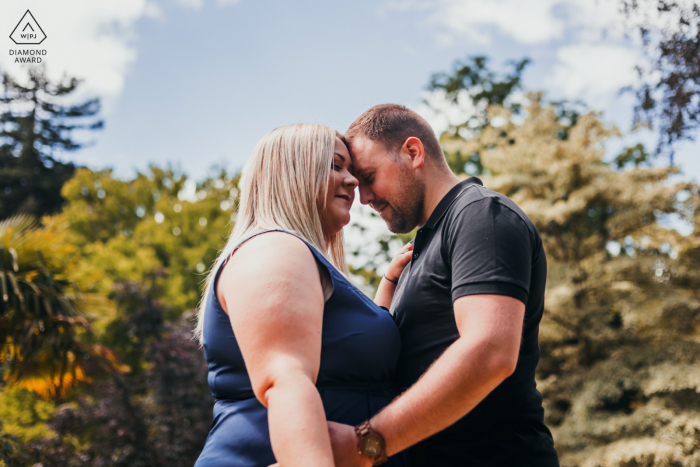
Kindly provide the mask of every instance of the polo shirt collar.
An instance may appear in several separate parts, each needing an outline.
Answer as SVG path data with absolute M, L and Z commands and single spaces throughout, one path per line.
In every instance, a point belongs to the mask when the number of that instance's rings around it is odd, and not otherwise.
M 483 186 L 482 182 L 478 177 L 472 176 L 462 181 L 452 188 L 441 200 L 436 207 L 423 227 L 426 228 L 435 229 L 436 227 L 451 205 L 462 192 L 470 185 L 476 185 Z

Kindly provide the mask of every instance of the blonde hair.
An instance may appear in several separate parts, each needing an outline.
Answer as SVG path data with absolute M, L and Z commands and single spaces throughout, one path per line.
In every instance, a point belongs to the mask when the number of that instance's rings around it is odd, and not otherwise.
M 342 231 L 329 237 L 323 235 L 321 213 L 326 204 L 319 208 L 318 201 L 319 194 L 327 190 L 332 167 L 336 136 L 345 139 L 333 129 L 317 124 L 295 124 L 272 130 L 259 141 L 244 169 L 239 183 L 240 197 L 238 213 L 235 226 L 225 246 L 207 275 L 203 297 L 199 305 L 195 337 L 202 345 L 205 310 L 208 297 L 213 291 L 213 283 L 216 272 L 242 241 L 257 232 L 278 229 L 289 231 L 304 239 L 319 251 L 340 271 L 347 275 Z

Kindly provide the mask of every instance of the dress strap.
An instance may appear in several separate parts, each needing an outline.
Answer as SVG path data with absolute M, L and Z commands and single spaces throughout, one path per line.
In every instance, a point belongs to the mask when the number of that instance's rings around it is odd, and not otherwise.
M 231 257 L 244 243 L 257 236 L 271 232 L 281 232 L 289 234 L 303 241 L 312 252 L 317 262 L 326 268 L 328 272 L 328 277 L 330 280 L 330 284 L 324 284 L 322 279 L 322 285 L 324 288 L 324 299 L 327 301 L 333 291 L 335 285 L 335 281 L 333 277 L 333 272 L 335 268 L 316 248 L 303 238 L 292 232 L 282 229 L 271 229 L 257 232 L 254 233 L 242 240 L 228 256 L 224 260 L 219 267 L 214 276 L 213 289 L 215 296 L 216 294 L 216 287 L 220 275 L 225 265 Z

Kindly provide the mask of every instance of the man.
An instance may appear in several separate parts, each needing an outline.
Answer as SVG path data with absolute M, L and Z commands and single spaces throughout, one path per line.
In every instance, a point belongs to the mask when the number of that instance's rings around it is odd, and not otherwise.
M 538 232 L 523 212 L 508 198 L 485 188 L 476 176 L 460 181 L 450 170 L 432 129 L 419 115 L 400 105 L 388 104 L 372 107 L 356 120 L 346 134 L 359 184 L 360 201 L 375 208 L 393 233 L 406 233 L 419 226 L 414 242 L 413 258 L 399 278 L 383 278 L 398 283 L 391 307 L 403 341 L 397 374 L 398 384 L 407 391 L 370 420 L 355 428 L 330 422 L 329 427 L 337 466 L 376 466 L 389 456 L 408 448 L 411 466 L 559 466 L 551 435 L 543 420 L 542 398 L 535 385 L 535 370 L 539 359 L 538 330 L 543 311 L 546 274 L 546 258 Z

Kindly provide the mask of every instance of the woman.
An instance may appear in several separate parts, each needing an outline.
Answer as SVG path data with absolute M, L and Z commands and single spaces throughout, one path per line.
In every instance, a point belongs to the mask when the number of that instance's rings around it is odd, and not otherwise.
M 237 222 L 228 242 L 211 271 L 200 310 L 197 333 L 203 345 L 209 368 L 209 384 L 216 399 L 213 426 L 196 467 L 229 466 L 266 466 L 279 462 L 283 467 L 334 466 L 326 420 L 357 425 L 370 418 L 397 395 L 393 381 L 400 345 L 399 335 L 390 315 L 347 282 L 343 246 L 342 227 L 348 224 L 357 180 L 352 174 L 351 158 L 341 135 L 322 125 L 304 124 L 274 129 L 257 144 L 240 182 L 241 196 Z M 408 246 L 392 262 L 387 276 L 397 278 L 411 256 Z M 390 305 L 394 284 L 383 279 L 378 295 L 386 306 Z M 402 457 L 396 456 L 385 465 L 405 466 Z

